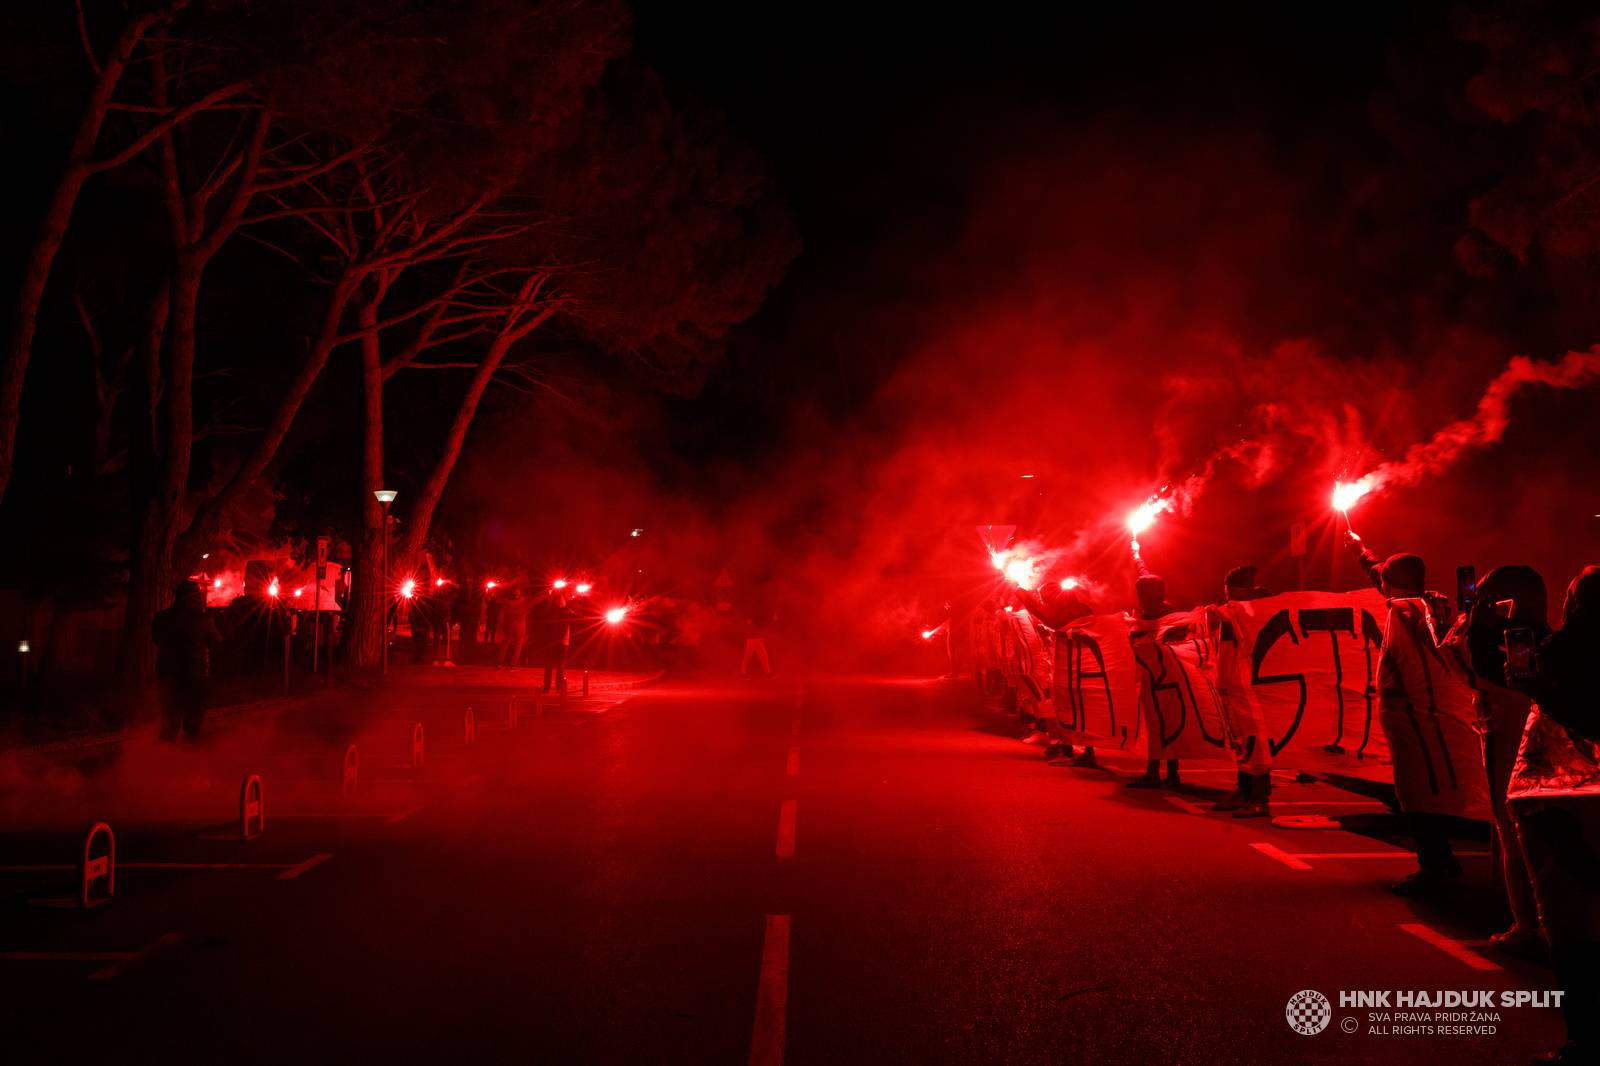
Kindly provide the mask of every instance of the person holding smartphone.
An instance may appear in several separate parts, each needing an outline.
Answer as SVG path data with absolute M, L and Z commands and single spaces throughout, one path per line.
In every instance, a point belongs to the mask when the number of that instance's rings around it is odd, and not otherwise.
M 1445 667 L 1473 690 L 1474 726 L 1480 736 L 1490 804 L 1492 828 L 1498 841 L 1502 876 L 1513 921 L 1510 928 L 1490 938 L 1497 947 L 1521 957 L 1540 957 L 1544 950 L 1532 883 L 1518 836 L 1507 807 L 1507 795 L 1515 762 L 1532 704 L 1528 696 L 1512 686 L 1518 667 L 1507 653 L 1508 638 L 1527 633 L 1529 646 L 1548 637 L 1547 594 L 1543 578 L 1531 566 L 1498 566 L 1461 594 L 1467 609 L 1440 646 Z
M 1592 1063 L 1600 1060 L 1600 566 L 1588 566 L 1569 585 L 1564 603 L 1562 628 L 1537 647 L 1537 659 L 1514 682 L 1535 700 L 1509 787 L 1508 805 L 1529 865 L 1542 929 L 1550 947 L 1551 964 L 1564 995 L 1561 1004 L 1569 1043 L 1541 1059 L 1553 1063 Z

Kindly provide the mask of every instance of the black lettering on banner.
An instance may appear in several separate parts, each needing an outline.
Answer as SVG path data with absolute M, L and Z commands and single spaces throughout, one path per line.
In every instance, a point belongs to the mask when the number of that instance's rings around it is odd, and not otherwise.
M 1192 678 L 1195 672 L 1188 669 L 1185 664 L 1174 655 L 1174 660 L 1178 668 L 1178 672 L 1188 692 L 1191 705 L 1194 709 L 1194 718 L 1203 739 L 1208 743 L 1216 747 L 1227 747 L 1225 737 L 1212 737 L 1207 730 L 1204 716 L 1199 713 L 1198 701 L 1194 692 Z M 1222 701 L 1220 693 L 1211 679 L 1209 671 L 1205 669 L 1209 660 L 1209 650 L 1206 643 L 1197 638 L 1191 638 L 1188 643 L 1195 649 L 1200 679 L 1209 691 L 1212 699 L 1212 705 L 1221 709 Z
M 1166 661 L 1167 651 L 1160 642 L 1151 642 L 1148 646 L 1154 650 L 1160 673 L 1156 673 L 1146 662 L 1144 657 L 1135 652 L 1135 662 L 1146 675 L 1149 682 L 1151 704 L 1155 714 L 1160 748 L 1167 747 L 1182 734 L 1187 717 L 1187 711 L 1180 686 L 1175 682 L 1167 681 L 1168 671 Z M 1166 728 L 1166 718 L 1162 712 L 1160 698 L 1162 693 L 1168 691 L 1177 692 L 1179 717 L 1177 728 L 1169 734 Z
M 1342 662 L 1336 634 L 1347 633 L 1352 637 L 1356 637 L 1354 611 L 1351 607 L 1336 608 L 1302 609 L 1297 614 L 1302 635 L 1309 638 L 1313 632 L 1324 632 L 1328 634 L 1334 670 L 1334 688 L 1337 712 L 1335 737 L 1325 748 L 1332 753 L 1341 753 L 1345 727 L 1345 708 L 1342 684 L 1343 679 Z
M 1425 615 L 1418 616 L 1406 611 L 1402 616 L 1402 627 L 1412 641 L 1423 677 L 1428 704 L 1426 711 L 1437 739 L 1445 769 L 1449 777 L 1451 791 L 1459 787 L 1453 761 L 1443 729 L 1429 658 L 1430 654 L 1442 665 Z M 1406 709 L 1425 759 L 1431 791 L 1437 796 L 1441 791 L 1420 725 L 1416 717 L 1416 708 L 1407 694 Z
M 1365 700 L 1366 720 L 1361 744 L 1356 753 L 1358 758 L 1363 757 L 1371 737 L 1371 732 L 1377 700 L 1377 689 L 1373 655 L 1373 648 L 1382 649 L 1383 631 L 1375 616 L 1369 611 L 1362 609 L 1361 632 L 1366 669 L 1366 684 L 1363 691 Z
M 1257 636 L 1252 649 L 1252 687 L 1293 682 L 1299 689 L 1298 703 L 1290 726 L 1280 740 L 1268 739 L 1270 752 L 1274 757 L 1292 740 L 1302 721 L 1307 701 L 1307 684 L 1304 675 L 1297 673 L 1275 674 L 1262 674 L 1262 664 L 1274 645 L 1286 635 L 1294 645 L 1300 644 L 1286 608 L 1278 611 L 1265 623 Z
M 1011 620 L 1014 630 L 1017 666 L 1020 682 L 1029 692 L 1036 702 L 1042 698 L 1042 693 L 1038 687 L 1034 673 L 1034 665 L 1032 648 L 1022 631 L 1023 621 L 1013 614 Z
M 1082 688 L 1083 681 L 1099 680 L 1102 684 L 1110 720 L 1110 735 L 1117 735 L 1114 699 L 1101 647 L 1097 639 L 1082 631 L 1072 631 L 1069 636 L 1068 665 L 1068 692 L 1073 721 L 1069 728 L 1082 731 L 1087 729 L 1086 712 Z M 1084 651 L 1093 657 L 1097 670 L 1092 673 L 1084 670 Z

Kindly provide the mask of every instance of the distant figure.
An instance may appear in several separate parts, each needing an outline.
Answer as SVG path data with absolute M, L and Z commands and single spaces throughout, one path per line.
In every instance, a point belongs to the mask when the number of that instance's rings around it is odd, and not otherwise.
M 770 616 L 764 609 L 757 609 L 746 621 L 746 638 L 740 672 L 742 678 L 749 678 L 752 662 L 758 662 L 764 677 L 771 678 L 772 671 L 765 639 Z
M 521 588 L 511 588 L 501 605 L 498 614 L 502 637 L 496 669 L 507 668 L 516 670 L 526 641 L 529 603 L 523 598 Z
M 1135 585 L 1137 604 L 1137 618 L 1142 621 L 1154 621 L 1177 610 L 1165 598 L 1165 584 L 1162 578 L 1146 571 L 1137 578 Z M 1160 760 L 1150 759 L 1142 776 L 1127 783 L 1128 788 L 1159 788 L 1163 784 L 1160 774 Z M 1165 783 L 1168 788 L 1175 789 L 1181 785 L 1179 774 L 1179 760 L 1170 758 L 1167 762 L 1167 775 Z
M 161 740 L 176 743 L 181 732 L 191 739 L 199 738 L 209 701 L 211 651 L 220 641 L 220 633 L 206 609 L 204 590 L 194 582 L 184 582 L 178 586 L 173 605 L 157 613 L 153 621 L 152 634 L 157 650 L 157 676 L 162 709 Z
M 1236 770 L 1236 789 L 1232 794 L 1212 805 L 1211 810 L 1221 812 L 1231 812 L 1236 819 L 1270 817 L 1271 771 L 1251 773 L 1241 763 Z M 1224 578 L 1224 603 L 1239 602 L 1266 598 L 1269 594 L 1266 589 L 1257 584 L 1258 570 L 1256 566 L 1249 564 L 1233 568 Z
M 484 623 L 483 640 L 487 645 L 496 643 L 499 631 L 501 610 L 503 600 L 498 589 L 486 589 L 483 601 Z
M 565 668 L 570 647 L 572 624 L 575 613 L 564 594 L 552 590 L 530 610 L 529 616 L 534 638 L 536 651 L 543 666 L 543 693 L 552 692 L 552 682 L 558 694 L 565 695 L 567 690 Z
M 430 583 L 418 581 L 407 605 L 409 614 L 412 639 L 412 663 L 418 665 L 437 661 L 434 653 L 435 635 Z

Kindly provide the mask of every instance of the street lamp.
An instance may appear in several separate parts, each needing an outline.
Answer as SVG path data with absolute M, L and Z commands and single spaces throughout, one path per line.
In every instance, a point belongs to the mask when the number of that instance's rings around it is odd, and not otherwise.
M 387 674 L 389 637 L 388 628 L 389 551 L 389 507 L 398 494 L 395 490 L 380 489 L 374 491 L 374 495 L 383 508 L 383 568 L 381 608 L 382 616 L 382 672 Z

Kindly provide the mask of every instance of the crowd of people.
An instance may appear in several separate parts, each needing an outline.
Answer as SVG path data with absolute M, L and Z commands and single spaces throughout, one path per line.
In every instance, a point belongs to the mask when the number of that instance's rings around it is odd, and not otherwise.
M 1456 602 L 1427 589 L 1426 563 L 1413 553 L 1376 556 L 1353 532 L 1345 538 L 1358 563 L 1391 606 L 1373 680 L 1383 725 L 1415 712 L 1432 711 L 1436 668 L 1469 688 L 1482 757 L 1473 771 L 1482 775 L 1512 924 L 1491 939 L 1498 949 L 1523 957 L 1548 958 L 1561 988 L 1569 1043 L 1537 1061 L 1600 1063 L 1600 566 L 1585 567 L 1567 586 L 1558 629 L 1549 624 L 1546 585 L 1531 566 L 1495 567 Z M 1011 585 L 973 610 L 966 624 L 973 673 L 983 696 L 1021 719 L 1027 742 L 1062 764 L 1097 766 L 1092 739 L 1063 726 L 1052 697 L 1062 692 L 1070 625 L 1097 612 L 1086 590 L 1068 581 L 1031 590 Z M 1392 887 L 1402 897 L 1437 897 L 1449 893 L 1463 877 L 1449 838 L 1450 816 L 1406 808 L 1403 794 L 1399 804 L 1415 843 L 1418 869 Z M 1271 766 L 1253 746 L 1232 748 L 1237 780 L 1233 792 L 1212 806 L 1237 818 L 1270 818 Z M 1129 626 L 1152 623 L 1175 612 L 1161 578 L 1141 565 Z M 1266 598 L 1253 566 L 1231 570 L 1223 580 L 1222 604 Z M 1128 788 L 1179 788 L 1182 782 L 1178 761 L 1152 758 Z M 1410 667 L 1398 644 L 1402 639 L 1413 642 L 1426 633 L 1421 673 Z M 1418 627 L 1396 616 L 1421 606 Z M 1160 742 L 1149 735 L 1152 755 Z

